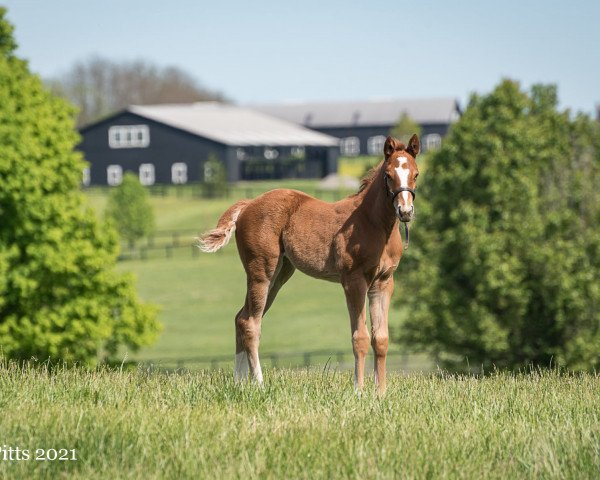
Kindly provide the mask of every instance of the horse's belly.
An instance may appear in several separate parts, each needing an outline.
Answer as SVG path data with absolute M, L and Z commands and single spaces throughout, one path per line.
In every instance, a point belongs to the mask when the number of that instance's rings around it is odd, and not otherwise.
M 310 276 L 321 279 L 335 282 L 339 282 L 340 276 L 335 266 L 335 261 L 332 257 L 330 251 L 330 246 L 323 244 L 318 245 L 318 242 L 286 242 L 284 236 L 284 251 L 286 256 L 298 270 Z
M 300 271 L 305 274 L 318 279 L 339 283 L 340 281 L 340 276 L 338 272 L 332 270 L 315 268 L 314 265 L 309 264 L 296 261 L 290 259 L 293 265 Z

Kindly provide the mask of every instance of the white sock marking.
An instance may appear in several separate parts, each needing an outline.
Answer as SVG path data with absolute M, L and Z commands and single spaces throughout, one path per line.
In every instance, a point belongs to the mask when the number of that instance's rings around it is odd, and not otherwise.
M 248 362 L 247 353 L 243 351 L 244 352 L 237 353 L 235 357 L 235 371 L 234 376 L 236 381 L 243 381 L 247 379 L 248 373 Z
M 258 384 L 261 385 L 263 384 L 263 376 L 260 363 L 258 359 L 257 360 L 257 365 L 255 379 Z

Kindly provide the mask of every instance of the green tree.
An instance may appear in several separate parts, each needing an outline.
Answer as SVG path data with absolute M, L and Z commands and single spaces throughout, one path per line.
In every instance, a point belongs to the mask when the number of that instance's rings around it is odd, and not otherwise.
M 100 225 L 79 190 L 84 162 L 74 148 L 80 139 L 74 129 L 74 109 L 47 91 L 38 77 L 30 73 L 26 63 L 14 55 L 15 43 L 12 37 L 12 27 L 5 18 L 6 10 L 0 7 L 0 331 L 0 349 L 3 355 L 24 359 L 34 357 L 76 361 L 90 365 L 115 353 L 121 344 L 134 348 L 151 343 L 158 333 L 155 308 L 138 302 L 131 277 L 117 273 L 114 269 L 118 247 L 115 231 Z
M 396 125 L 391 129 L 389 134 L 394 137 L 407 144 L 410 138 L 413 134 L 417 134 L 420 138 L 421 134 L 421 129 L 420 125 L 413 120 L 406 112 L 403 112 L 398 121 Z
M 216 155 L 211 153 L 207 159 L 203 166 L 204 178 L 203 186 L 204 194 L 207 198 L 212 198 L 220 196 L 224 194 L 227 188 L 225 167 L 222 162 L 218 159 Z
M 472 365 L 516 368 L 531 364 L 546 366 L 558 364 L 574 369 L 598 368 L 600 364 L 600 199 L 597 187 L 600 182 L 600 126 L 583 114 L 571 119 L 568 112 L 557 111 L 556 87 L 537 85 L 529 94 L 520 90 L 518 83 L 506 80 L 487 96 L 473 96 L 463 117 L 453 127 L 442 148 L 430 158 L 420 186 L 418 226 L 403 271 L 401 300 L 409 312 L 399 332 L 401 343 L 434 351 L 444 365 L 455 368 L 466 367 L 465 358 Z
M 121 184 L 110 191 L 106 211 L 106 216 L 114 222 L 118 232 L 123 239 L 128 241 L 132 247 L 138 239 L 148 235 L 153 231 L 155 223 L 153 210 L 148 201 L 148 195 L 147 191 L 140 183 L 136 175 L 128 171 L 124 176 Z

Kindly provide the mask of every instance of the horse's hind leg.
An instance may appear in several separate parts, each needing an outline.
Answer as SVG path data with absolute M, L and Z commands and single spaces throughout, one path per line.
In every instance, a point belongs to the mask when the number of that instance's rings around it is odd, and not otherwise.
M 281 267 L 278 271 L 278 273 L 274 276 L 270 286 L 266 304 L 263 315 L 268 311 L 282 286 L 289 280 L 295 271 L 295 267 L 293 265 L 287 257 L 283 257 Z
M 247 267 L 247 291 L 245 304 L 236 317 L 236 379 L 241 380 L 246 377 L 245 366 L 246 359 L 252 378 L 261 384 L 263 380 L 258 352 L 261 330 L 261 323 L 267 302 L 271 282 L 281 268 L 281 260 L 266 260 L 256 261 Z
M 247 380 L 248 372 L 248 357 L 243 344 L 243 339 L 240 328 L 238 326 L 238 319 L 243 316 L 247 316 L 245 305 L 238 313 L 235 318 L 236 332 L 236 349 L 234 377 L 237 382 Z

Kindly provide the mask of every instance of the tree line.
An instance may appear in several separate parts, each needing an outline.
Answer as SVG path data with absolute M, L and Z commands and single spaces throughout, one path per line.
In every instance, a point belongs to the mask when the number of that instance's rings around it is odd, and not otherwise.
M 139 60 L 118 62 L 98 56 L 93 56 L 88 59 L 77 62 L 67 71 L 55 78 L 48 79 L 46 83 L 53 93 L 66 99 L 78 108 L 77 127 L 84 126 L 134 104 L 188 103 L 202 101 L 227 101 L 225 94 L 205 87 L 186 71 L 176 66 L 159 67 L 146 60 Z

